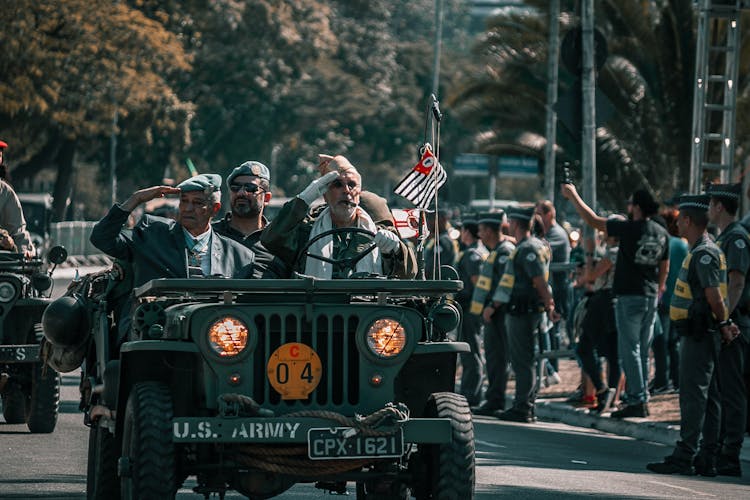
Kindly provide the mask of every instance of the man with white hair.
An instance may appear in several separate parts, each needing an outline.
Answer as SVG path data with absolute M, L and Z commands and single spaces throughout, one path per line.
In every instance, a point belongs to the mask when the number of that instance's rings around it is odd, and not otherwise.
M 394 230 L 383 225 L 378 226 L 371 217 L 360 205 L 362 186 L 361 176 L 354 166 L 343 156 L 320 155 L 320 169 L 323 175 L 314 181 L 297 196 L 285 204 L 274 220 L 266 227 L 261 237 L 261 242 L 266 248 L 302 274 L 323 279 L 349 278 L 353 273 L 409 277 L 411 260 L 408 247 L 401 241 Z M 311 204 L 322 195 L 327 205 L 323 208 L 310 211 Z M 372 240 L 375 246 L 369 250 Z M 375 236 L 366 236 L 367 231 Z

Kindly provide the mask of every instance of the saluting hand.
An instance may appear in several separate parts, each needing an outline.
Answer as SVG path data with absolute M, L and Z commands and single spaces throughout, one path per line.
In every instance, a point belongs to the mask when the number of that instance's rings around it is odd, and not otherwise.
M 133 211 L 137 206 L 156 198 L 160 198 L 170 194 L 178 194 L 182 191 L 176 187 L 162 185 L 143 189 L 135 192 L 131 196 L 126 202 L 121 205 L 122 208 L 127 211 Z

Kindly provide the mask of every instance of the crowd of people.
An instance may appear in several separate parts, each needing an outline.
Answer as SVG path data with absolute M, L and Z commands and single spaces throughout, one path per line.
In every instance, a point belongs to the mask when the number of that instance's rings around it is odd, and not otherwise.
M 379 276 L 412 279 L 423 269 L 427 279 L 439 279 L 441 266 L 453 266 L 465 287 L 454 297 L 465 313 L 457 337 L 471 348 L 460 356 L 462 371 L 458 391 L 465 396 L 475 414 L 522 423 L 535 422 L 535 400 L 540 387 L 560 382 L 555 352 L 572 347 L 581 368 L 581 389 L 575 397 L 598 413 L 612 409 L 611 418 L 648 417 L 650 396 L 679 389 L 682 435 L 671 455 L 647 468 L 658 473 L 741 475 L 739 456 L 748 420 L 747 376 L 750 339 L 750 219 L 737 221 L 741 192 L 739 184 L 710 185 L 705 194 L 680 197 L 676 205 L 660 211 L 660 205 L 647 190 L 636 190 L 629 199 L 626 215 L 599 216 L 583 201 L 572 184 L 562 184 L 561 194 L 596 236 L 581 241 L 579 230 L 566 230 L 558 221 L 555 206 L 551 201 L 462 216 L 456 223 L 450 210 L 439 210 L 428 218 L 431 235 L 422 247 L 402 237 L 383 198 L 363 190 L 361 175 L 346 157 L 320 155 L 320 176 L 286 204 L 271 222 L 263 214 L 271 197 L 269 168 L 257 161 L 243 162 L 226 178 L 230 208 L 220 220 L 222 179 L 218 174 L 199 174 L 175 186 L 156 186 L 136 191 L 124 202 L 115 204 L 91 232 L 92 244 L 130 269 L 133 287 L 155 278 L 217 276 L 245 278 L 290 278 L 296 273 L 321 279 Z M 0 179 L 3 225 L 0 242 L 3 249 L 32 253 L 18 198 L 5 180 Z M 144 215 L 131 227 L 125 227 L 132 212 L 146 202 L 169 195 L 180 196 L 176 218 Z M 506 394 L 511 373 L 515 376 L 515 396 L 506 408 Z M 0 167 L 7 143 L 0 141 Z M 418 250 L 423 250 L 424 269 L 417 260 Z M 129 327 L 125 322 L 117 326 L 123 336 Z M 651 352 L 655 375 L 650 382 Z

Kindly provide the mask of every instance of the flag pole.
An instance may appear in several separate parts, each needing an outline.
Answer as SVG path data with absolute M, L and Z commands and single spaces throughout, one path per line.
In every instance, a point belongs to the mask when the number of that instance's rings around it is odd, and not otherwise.
M 439 199 L 438 190 L 438 170 L 437 166 L 440 160 L 440 127 L 442 116 L 439 107 L 439 103 L 434 92 L 431 96 L 431 108 L 433 120 L 431 131 L 433 136 L 431 141 L 435 146 L 434 154 L 435 152 L 436 165 L 431 172 L 433 179 L 435 192 L 434 201 L 434 227 L 435 249 L 433 253 L 433 271 L 433 276 L 439 280 L 441 279 L 440 258 L 439 253 L 440 249 L 439 244 Z

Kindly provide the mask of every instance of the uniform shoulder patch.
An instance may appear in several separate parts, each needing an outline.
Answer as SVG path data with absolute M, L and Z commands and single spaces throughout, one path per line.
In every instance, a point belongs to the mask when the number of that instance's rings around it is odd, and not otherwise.
M 712 258 L 711 255 L 707 254 L 704 254 L 704 255 L 700 257 L 699 262 L 702 264 L 707 265 L 711 263 L 712 262 Z
M 498 260 L 501 264 L 505 264 L 508 260 L 510 258 L 506 255 L 501 255 Z
M 527 261 L 532 262 L 536 260 L 537 258 L 537 256 L 535 252 L 529 252 L 526 256 L 526 260 L 529 260 Z
M 747 245 L 746 244 L 743 238 L 737 238 L 734 243 L 737 248 L 742 249 L 746 248 Z

